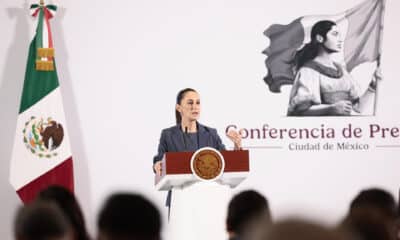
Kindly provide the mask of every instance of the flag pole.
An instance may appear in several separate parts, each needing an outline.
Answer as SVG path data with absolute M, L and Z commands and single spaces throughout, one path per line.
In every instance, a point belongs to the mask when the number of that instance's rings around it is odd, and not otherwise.
M 42 6 L 44 6 L 44 0 L 40 0 L 40 3 L 38 3 Z
M 384 25 L 384 18 L 386 7 L 386 0 L 381 0 L 382 2 L 382 12 L 380 24 L 380 29 L 378 47 L 377 67 L 377 69 L 380 68 L 381 64 L 382 48 L 383 33 Z M 373 111 L 374 116 L 376 115 L 377 109 L 378 90 L 378 80 L 377 78 L 375 85 L 376 83 L 375 90 L 375 95 Z M 374 73 L 374 77 L 376 77 L 375 75 Z

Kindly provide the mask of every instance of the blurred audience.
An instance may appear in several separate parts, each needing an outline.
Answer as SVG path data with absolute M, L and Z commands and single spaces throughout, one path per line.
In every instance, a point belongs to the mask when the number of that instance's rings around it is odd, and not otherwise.
M 56 204 L 50 204 L 47 202 L 36 201 L 21 207 L 17 212 L 14 224 L 14 235 L 16 240 L 74 240 L 70 224 L 65 216 Z
M 67 219 L 70 223 L 72 227 L 75 240 L 89 240 L 90 238 L 86 226 L 83 214 L 80 206 L 74 194 L 67 189 L 61 186 L 53 185 L 43 190 L 39 193 L 37 198 L 38 200 L 52 202 L 58 206 L 63 212 Z
M 356 209 L 360 207 L 371 207 L 375 208 L 385 216 L 391 218 L 395 218 L 397 214 L 397 205 L 395 199 L 392 194 L 385 190 L 377 188 L 366 189 L 361 191 L 352 201 L 350 205 L 350 213 Z
M 353 240 L 350 235 L 343 231 L 336 230 L 330 229 L 324 226 L 306 221 L 302 220 L 294 219 L 288 219 L 276 223 L 269 226 L 260 226 L 254 231 L 248 234 L 245 239 L 248 240 L 309 240 Z
M 397 233 L 396 229 L 397 205 L 393 195 L 383 189 L 375 188 L 370 189 L 362 190 L 352 201 L 350 205 L 349 213 L 343 221 L 341 227 L 347 228 L 350 231 L 358 236 L 361 240 L 395 240 Z
M 161 219 L 160 214 L 155 205 L 141 195 L 128 193 L 116 193 L 109 197 L 102 208 L 98 217 L 98 240 L 161 240 Z
M 396 234 L 395 232 L 396 236 L 396 240 L 400 240 L 400 189 L 399 191 L 398 200 L 397 215 L 396 228 L 395 230 Z
M 367 240 L 400 240 L 400 207 L 391 193 L 379 188 L 364 189 L 351 201 L 348 213 L 337 228 L 333 229 L 314 223 L 301 220 L 291 219 L 273 223 L 271 217 L 268 201 L 263 195 L 253 190 L 247 190 L 234 195 L 228 205 L 226 223 L 226 230 L 229 236 L 229 240 Z M 60 186 L 51 186 L 39 193 L 35 201 L 20 208 L 15 216 L 14 229 L 15 240 L 90 240 L 80 206 L 73 193 Z M 113 194 L 106 200 L 99 213 L 97 223 L 98 227 L 97 240 L 161 240 L 161 231 L 162 225 L 160 213 L 156 206 L 146 198 L 138 194 L 121 192 Z
M 234 196 L 229 203 L 226 224 L 226 226 L 229 237 L 230 240 L 236 240 L 241 239 L 241 235 L 255 224 L 255 222 L 260 221 L 267 224 L 271 222 L 271 216 L 267 199 L 259 193 L 253 190 L 247 190 L 239 193 Z

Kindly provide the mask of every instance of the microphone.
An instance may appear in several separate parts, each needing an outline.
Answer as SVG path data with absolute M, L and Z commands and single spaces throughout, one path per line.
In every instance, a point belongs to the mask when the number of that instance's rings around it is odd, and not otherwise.
M 187 145 L 186 137 L 187 137 L 188 132 L 188 128 L 189 127 L 185 126 L 185 131 L 183 135 L 184 145 L 186 152 L 188 150 Z

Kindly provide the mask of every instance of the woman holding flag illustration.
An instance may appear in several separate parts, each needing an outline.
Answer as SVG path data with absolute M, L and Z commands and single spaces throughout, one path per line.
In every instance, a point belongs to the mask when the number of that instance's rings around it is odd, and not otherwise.
M 376 81 L 380 78 L 379 69 L 375 72 L 374 77 L 367 90 L 363 92 L 358 82 L 354 80 L 344 65 L 338 63 L 333 60 L 332 54 L 342 51 L 343 43 L 339 29 L 335 22 L 327 20 L 323 20 L 314 24 L 311 30 L 311 41 L 305 45 L 302 49 L 296 52 L 294 59 L 294 63 L 296 74 L 295 80 L 291 90 L 288 111 L 288 116 L 339 116 L 360 115 L 362 102 L 373 95 L 376 87 Z

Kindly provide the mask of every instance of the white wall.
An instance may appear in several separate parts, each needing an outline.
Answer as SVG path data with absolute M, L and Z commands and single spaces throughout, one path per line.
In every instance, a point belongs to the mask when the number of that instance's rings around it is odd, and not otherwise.
M 76 190 L 83 207 L 91 232 L 95 232 L 96 214 L 104 198 L 113 191 L 122 189 L 142 192 L 155 201 L 163 210 L 164 194 L 154 191 L 151 162 L 156 150 L 161 129 L 174 124 L 174 102 L 177 91 L 188 86 L 198 90 L 202 98 L 202 113 L 201 122 L 217 128 L 227 146 L 233 146 L 223 135 L 226 125 L 233 124 L 248 128 L 261 127 L 264 123 L 276 127 L 318 127 L 323 124 L 339 130 L 349 123 L 365 128 L 369 123 L 377 123 L 387 127 L 399 127 L 400 111 L 398 93 L 400 86 L 397 77 L 400 35 L 398 29 L 400 1 L 387 0 L 382 66 L 384 79 L 380 85 L 379 111 L 377 117 L 351 118 L 317 118 L 301 119 L 284 117 L 289 88 L 285 88 L 282 94 L 270 94 L 262 79 L 266 73 L 262 52 L 268 42 L 262 33 L 272 22 L 286 24 L 300 16 L 311 14 L 335 14 L 356 5 L 360 0 L 320 1 L 316 0 L 244 1 L 187 1 L 181 0 L 159 1 L 66 1 L 56 1 L 60 9 L 52 24 L 58 69 L 76 170 Z M 382 187 L 397 195 L 400 177 L 399 148 L 377 148 L 378 143 L 399 144 L 399 139 L 371 139 L 364 137 L 359 141 L 372 146 L 368 151 L 301 152 L 287 150 L 288 140 L 244 140 L 244 145 L 280 145 L 284 149 L 251 149 L 251 175 L 236 191 L 247 188 L 256 188 L 269 198 L 275 218 L 296 214 L 334 224 L 345 214 L 349 201 L 362 188 L 373 186 Z M 22 0 L 1 0 L 0 23 L 0 172 L 1 211 L 0 236 L 4 239 L 12 239 L 12 219 L 19 200 L 8 182 L 8 170 L 25 68 L 28 47 L 33 30 L 27 2 Z

